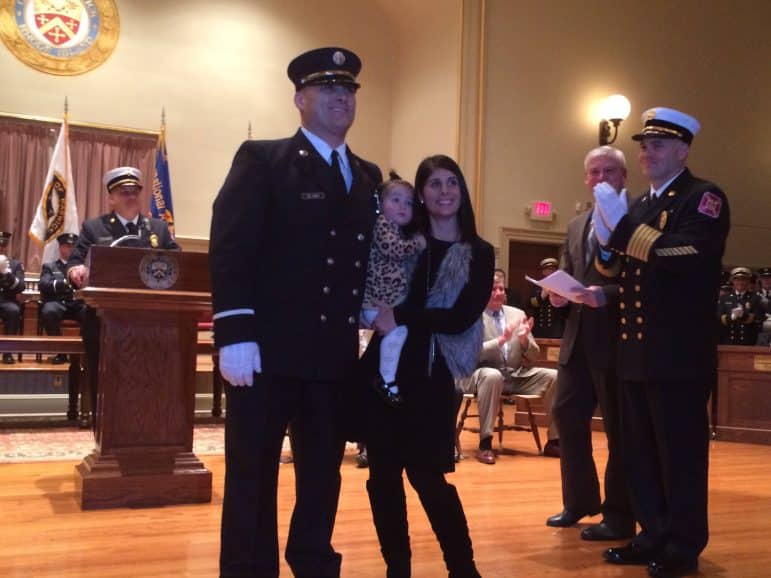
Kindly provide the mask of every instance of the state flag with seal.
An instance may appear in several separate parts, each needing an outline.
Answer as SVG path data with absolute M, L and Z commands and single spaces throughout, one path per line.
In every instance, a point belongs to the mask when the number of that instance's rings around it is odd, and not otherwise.
M 75 187 L 72 177 L 72 169 L 68 138 L 67 120 L 65 119 L 60 130 L 46 178 L 41 199 L 38 205 L 28 234 L 30 238 L 43 248 L 42 263 L 49 263 L 59 258 L 58 236 L 67 233 L 79 234 L 79 222 L 76 203 Z

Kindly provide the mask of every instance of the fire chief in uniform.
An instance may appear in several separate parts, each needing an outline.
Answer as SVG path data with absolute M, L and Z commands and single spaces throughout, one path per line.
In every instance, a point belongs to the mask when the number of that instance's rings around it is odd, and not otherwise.
M 354 118 L 360 59 L 347 49 L 331 47 L 306 52 L 289 63 L 288 75 L 296 87 L 294 102 L 300 113 L 302 127 L 292 138 L 270 141 L 246 141 L 240 148 L 213 206 L 210 255 L 215 343 L 220 352 L 220 369 L 227 382 L 226 470 L 221 539 L 220 576 L 279 576 L 276 510 L 278 465 L 284 432 L 290 424 L 296 480 L 296 499 L 285 554 L 295 576 L 339 577 L 341 557 L 330 544 L 340 488 L 340 467 L 345 442 L 340 426 L 344 385 L 356 366 L 358 354 L 358 320 L 375 211 L 374 191 L 382 176 L 378 168 L 354 155 L 344 141 Z
M 693 117 L 671 108 L 654 108 L 643 114 L 644 129 L 632 138 L 640 142 L 639 165 L 650 182 L 650 190 L 627 207 L 625 198 L 610 187 L 594 187 L 598 218 L 594 219 L 597 238 L 615 255 L 607 260 L 602 252 L 605 267 L 617 262 L 619 289 L 619 372 L 621 403 L 622 441 L 634 511 L 642 529 L 629 545 L 607 549 L 605 559 L 610 563 L 647 565 L 649 575 L 656 577 L 682 576 L 697 571 L 698 557 L 708 542 L 707 506 L 708 432 L 706 401 L 717 378 L 717 327 L 714 316 L 720 282 L 721 261 L 730 224 L 727 196 L 713 183 L 694 177 L 686 167 L 691 141 L 701 126 Z

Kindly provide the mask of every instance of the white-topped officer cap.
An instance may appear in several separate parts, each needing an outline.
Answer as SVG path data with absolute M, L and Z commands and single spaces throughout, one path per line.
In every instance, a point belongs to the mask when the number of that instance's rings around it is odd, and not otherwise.
M 663 107 L 656 107 L 645 111 L 642 115 L 643 129 L 640 133 L 633 135 L 632 139 L 638 141 L 647 138 L 677 138 L 691 145 L 693 138 L 700 130 L 700 124 L 694 117 L 675 109 Z
M 127 166 L 112 169 L 106 172 L 103 178 L 103 183 L 109 193 L 120 185 L 133 185 L 142 188 L 141 182 L 143 179 L 143 175 L 142 171 L 134 167 Z

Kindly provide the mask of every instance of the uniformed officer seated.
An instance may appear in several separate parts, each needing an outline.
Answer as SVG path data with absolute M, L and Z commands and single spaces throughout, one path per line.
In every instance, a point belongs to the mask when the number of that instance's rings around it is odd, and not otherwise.
M 16 297 L 25 290 L 24 277 L 24 271 L 21 263 L 17 260 L 7 257 L 7 249 L 12 234 L 8 232 L 0 232 L 0 318 L 3 322 L 5 335 L 17 335 L 21 326 L 22 311 Z M 2 361 L 6 364 L 16 363 L 12 353 L 4 353 Z
M 736 267 L 731 272 L 731 282 L 733 289 L 727 295 L 720 299 L 718 307 L 718 316 L 721 328 L 720 339 L 720 344 L 739 345 L 755 345 L 757 340 L 760 327 L 764 318 L 762 300 L 760 296 L 749 289 L 752 273 L 748 267 Z
M 567 308 L 556 308 L 552 306 L 549 297 L 549 292 L 541 287 L 535 286 L 526 307 L 527 314 L 534 318 L 533 336 L 539 338 L 552 338 L 557 339 L 561 338 L 564 330 L 566 312 Z M 556 258 L 549 257 L 542 260 L 538 265 L 541 270 L 541 279 L 555 272 L 558 268 L 559 264 Z
M 767 345 L 771 344 L 771 267 L 765 267 L 757 270 L 758 285 L 757 293 L 761 300 L 762 316 L 760 327 L 760 333 L 758 336 L 757 345 Z
M 61 320 L 70 319 L 82 324 L 85 318 L 86 306 L 82 300 L 74 299 L 74 291 L 66 276 L 66 263 L 78 238 L 77 234 L 67 233 L 57 237 L 60 257 L 55 261 L 43 264 L 38 287 L 42 298 L 39 312 L 41 324 L 48 335 L 61 335 Z M 67 362 L 67 356 L 63 354 L 58 354 L 50 360 L 54 365 Z

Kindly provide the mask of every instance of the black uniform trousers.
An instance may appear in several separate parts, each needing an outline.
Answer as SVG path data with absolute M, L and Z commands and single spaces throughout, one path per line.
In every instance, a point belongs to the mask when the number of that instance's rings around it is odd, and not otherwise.
M 621 448 L 620 412 L 617 381 L 614 368 L 606 369 L 593 369 L 588 362 L 591 351 L 587 350 L 583 339 L 579 337 L 575 342 L 573 351 L 567 363 L 559 366 L 558 378 L 552 412 L 560 433 L 560 460 L 563 502 L 564 508 L 575 514 L 592 515 L 601 511 L 605 522 L 618 533 L 633 533 L 635 525 L 629 495 Z M 604 427 L 608 443 L 608 456 L 604 480 L 605 499 L 602 504 L 596 467 L 593 457 L 591 421 L 598 402 L 602 413 Z
M 81 300 L 71 300 L 67 301 L 57 300 L 50 300 L 41 304 L 40 315 L 42 323 L 47 335 L 61 335 L 61 320 L 68 319 L 76 321 L 82 326 L 85 319 L 87 305 Z
M 227 406 L 225 437 L 226 470 L 221 542 L 220 567 L 221 576 L 277 577 L 279 573 L 277 526 L 277 488 L 279 461 L 285 430 L 290 428 L 296 481 L 296 502 L 291 519 L 285 557 L 296 577 L 339 577 L 341 556 L 332 549 L 331 542 L 341 482 L 339 469 L 346 443 L 339 429 L 341 383 L 311 381 L 255 373 L 253 387 L 226 386 Z
M 15 335 L 19 333 L 21 322 L 21 307 L 14 301 L 0 301 L 0 317 L 3 321 L 6 336 L 7 335 Z
M 712 380 L 707 377 L 699 378 L 621 382 L 623 448 L 634 510 L 642 529 L 634 541 L 644 548 L 651 548 L 681 559 L 696 559 L 706 545 L 708 538 L 707 505 L 708 455 L 709 434 L 706 405 Z

